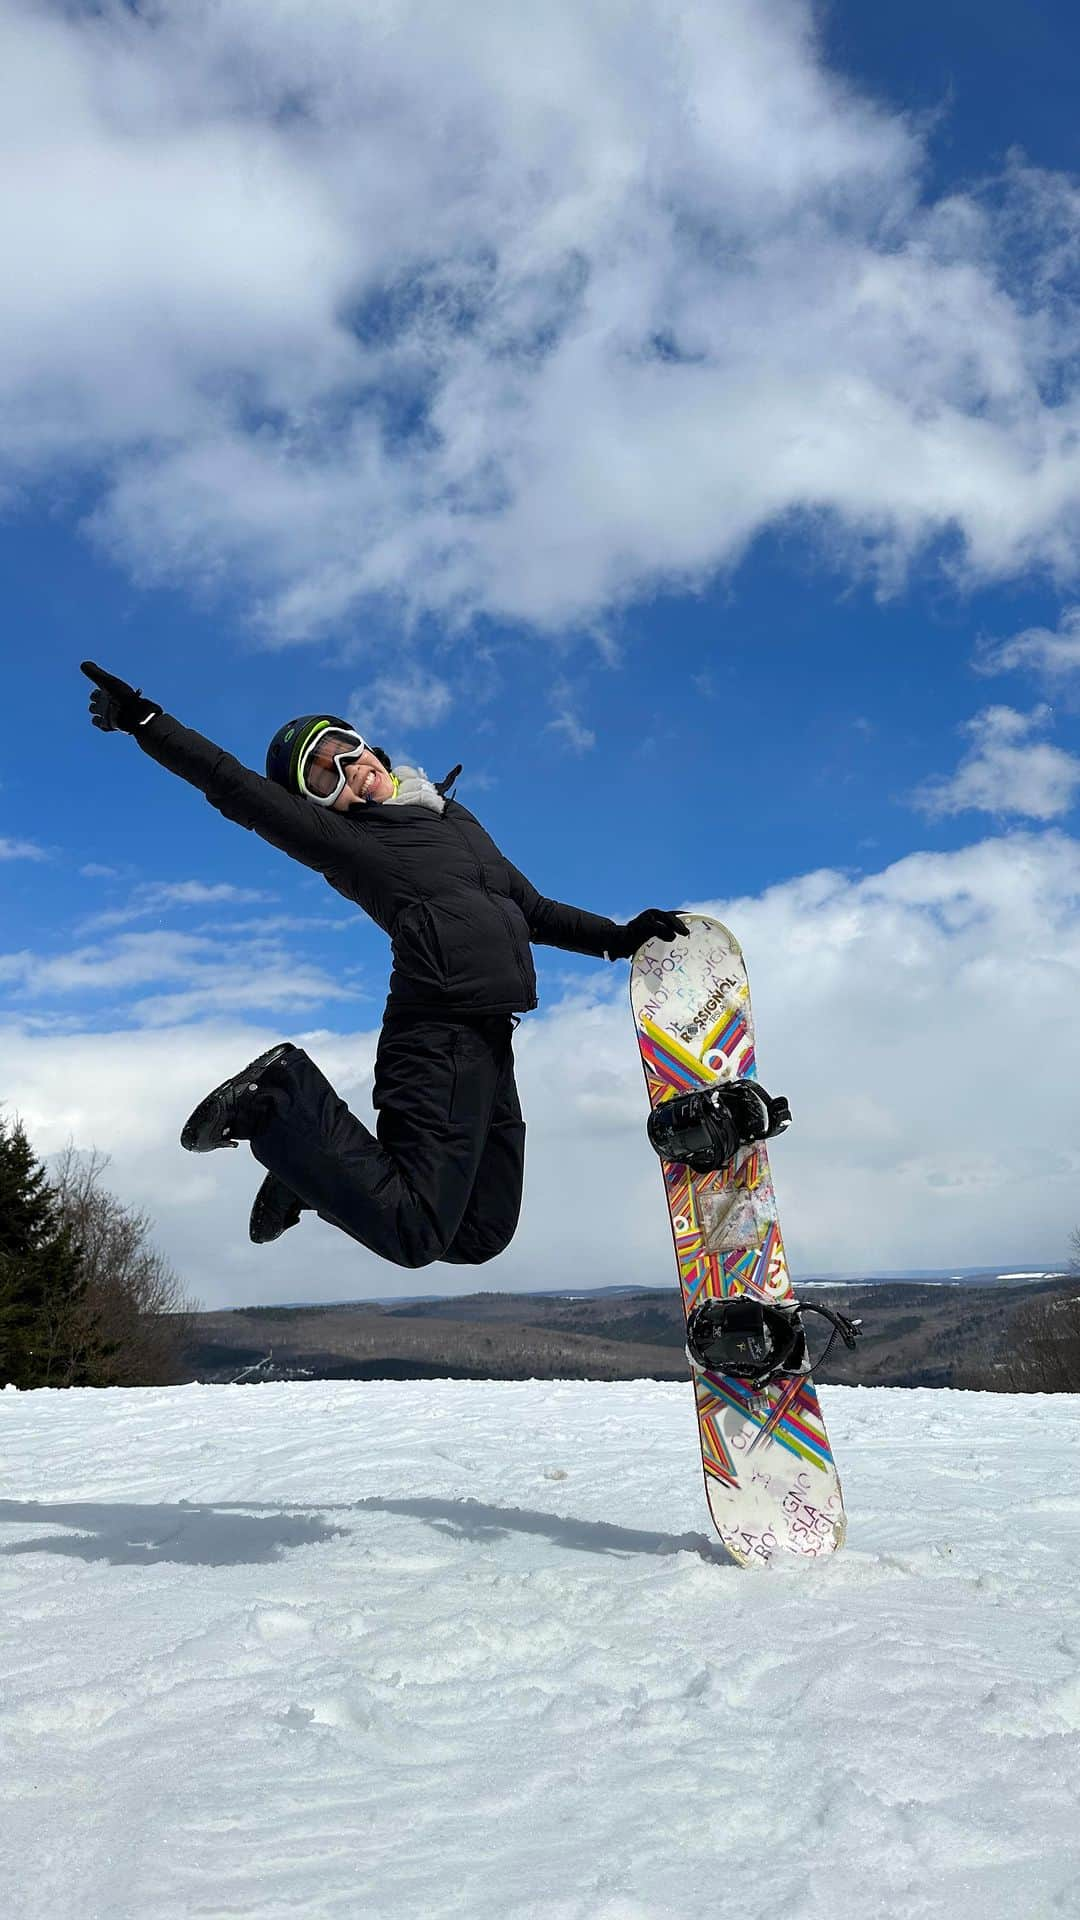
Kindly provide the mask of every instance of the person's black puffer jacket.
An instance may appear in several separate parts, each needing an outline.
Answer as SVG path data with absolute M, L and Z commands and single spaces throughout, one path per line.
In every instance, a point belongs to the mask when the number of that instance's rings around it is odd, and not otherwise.
M 209 740 L 162 712 L 137 729 L 134 737 L 149 756 L 199 789 L 218 811 L 323 875 L 333 888 L 363 909 L 390 936 L 393 955 L 390 994 L 394 1007 L 471 1014 L 523 1012 L 536 1006 L 536 984 L 530 941 L 602 958 L 616 930 L 612 920 L 544 898 L 504 856 L 473 815 L 456 801 L 448 800 L 443 814 L 421 805 L 357 805 L 340 813 L 295 796 L 246 767 Z

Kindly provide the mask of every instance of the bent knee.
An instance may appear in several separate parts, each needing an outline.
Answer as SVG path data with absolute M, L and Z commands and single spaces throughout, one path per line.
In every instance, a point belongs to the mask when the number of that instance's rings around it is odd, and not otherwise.
M 482 1233 L 458 1234 L 439 1257 L 444 1262 L 452 1264 L 473 1265 L 485 1264 L 500 1255 L 513 1239 L 517 1220 L 506 1229 L 498 1232 L 492 1230 Z
M 475 1265 L 485 1264 L 500 1255 L 509 1243 L 513 1236 L 509 1235 L 499 1239 L 495 1244 L 487 1243 L 481 1248 L 468 1255 L 468 1263 Z
M 474 1265 L 485 1264 L 503 1252 L 513 1238 L 517 1225 L 517 1217 L 501 1226 L 490 1223 L 482 1229 L 471 1228 L 457 1231 L 447 1242 L 434 1233 L 418 1235 L 389 1254 L 393 1262 L 405 1269 L 416 1270 L 440 1261 L 453 1264 Z
M 398 1249 L 387 1249 L 386 1255 L 392 1263 L 404 1269 L 415 1271 L 426 1267 L 445 1257 L 439 1243 L 436 1241 Z

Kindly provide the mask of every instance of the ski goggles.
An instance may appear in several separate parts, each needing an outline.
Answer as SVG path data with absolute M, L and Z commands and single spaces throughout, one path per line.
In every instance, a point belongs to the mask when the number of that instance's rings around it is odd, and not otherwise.
M 331 807 L 346 787 L 346 768 L 367 750 L 367 744 L 359 733 L 328 721 L 320 721 L 313 726 L 298 750 L 296 761 L 296 781 L 301 793 L 320 806 Z

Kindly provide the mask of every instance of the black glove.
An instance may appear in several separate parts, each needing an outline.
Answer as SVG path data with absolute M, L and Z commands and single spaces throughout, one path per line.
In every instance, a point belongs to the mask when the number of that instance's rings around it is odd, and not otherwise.
M 161 706 L 145 698 L 141 691 L 89 661 L 83 661 L 80 670 L 95 684 L 96 690 L 90 697 L 89 710 L 93 725 L 103 731 L 117 730 L 130 734 L 147 721 L 162 711 Z
M 676 913 L 650 907 L 638 914 L 628 924 L 615 928 L 615 937 L 606 950 L 610 959 L 631 958 L 640 946 L 650 939 L 670 941 L 681 935 L 687 935 L 690 929 Z

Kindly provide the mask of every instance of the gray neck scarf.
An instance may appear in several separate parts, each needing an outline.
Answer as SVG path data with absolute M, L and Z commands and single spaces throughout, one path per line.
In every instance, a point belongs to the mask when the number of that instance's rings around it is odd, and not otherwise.
M 397 790 L 393 797 L 382 803 L 388 806 L 409 804 L 426 806 L 441 814 L 445 808 L 445 800 L 429 779 L 423 769 L 400 765 L 393 769 L 398 785 Z

